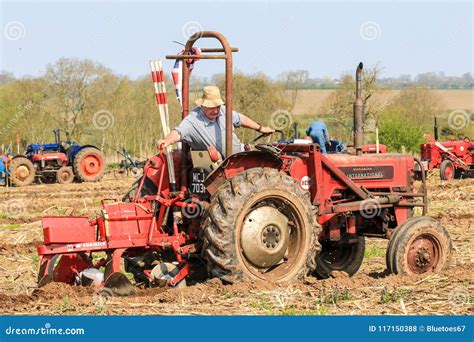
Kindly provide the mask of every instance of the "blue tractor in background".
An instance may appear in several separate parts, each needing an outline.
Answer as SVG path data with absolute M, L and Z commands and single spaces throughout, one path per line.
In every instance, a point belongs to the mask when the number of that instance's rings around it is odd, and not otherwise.
M 81 182 L 93 182 L 98 181 L 104 176 L 106 164 L 104 155 L 97 147 L 90 145 L 81 145 L 77 144 L 72 141 L 68 132 L 60 129 L 54 129 L 55 143 L 45 144 L 32 144 L 28 145 L 25 154 L 13 157 L 11 164 L 11 178 L 14 185 L 19 186 L 26 186 L 36 181 L 49 183 L 57 181 L 62 184 L 72 183 L 75 179 Z M 61 140 L 61 132 L 66 133 L 66 141 Z

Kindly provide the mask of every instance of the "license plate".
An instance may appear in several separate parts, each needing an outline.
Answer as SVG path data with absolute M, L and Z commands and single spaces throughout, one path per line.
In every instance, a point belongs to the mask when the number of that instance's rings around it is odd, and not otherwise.
M 203 168 L 193 168 L 190 174 L 189 189 L 190 193 L 198 195 L 205 195 L 207 191 L 204 185 L 204 182 L 208 174 L 208 172 Z

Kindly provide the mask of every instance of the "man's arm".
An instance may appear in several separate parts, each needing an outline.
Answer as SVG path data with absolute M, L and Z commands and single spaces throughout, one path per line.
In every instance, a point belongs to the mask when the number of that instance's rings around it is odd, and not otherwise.
M 329 140 L 329 136 L 327 127 L 325 123 L 323 123 L 324 127 L 323 125 L 323 130 L 326 140 L 330 141 Z
M 156 143 L 158 149 L 160 149 L 161 145 L 164 148 L 173 144 L 180 141 L 181 140 L 181 136 L 180 135 L 176 130 L 172 130 L 165 138 L 166 139 L 159 139 Z
M 275 132 L 275 130 L 269 127 L 264 127 L 261 125 L 257 123 L 248 117 L 240 113 L 242 121 L 241 124 L 242 127 L 252 129 L 258 131 L 258 132 L 266 134 Z

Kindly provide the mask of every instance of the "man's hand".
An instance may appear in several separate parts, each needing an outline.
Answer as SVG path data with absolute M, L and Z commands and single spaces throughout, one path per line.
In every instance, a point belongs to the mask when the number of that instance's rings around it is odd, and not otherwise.
M 275 132 L 275 130 L 269 127 L 261 127 L 260 131 L 259 132 L 263 134 L 270 134 Z
M 156 145 L 158 149 L 163 148 L 163 149 L 174 144 L 175 143 L 179 142 L 181 138 L 180 134 L 175 130 L 173 130 L 164 138 L 166 139 L 160 139 L 156 141 Z
M 156 141 L 156 145 L 158 150 L 163 149 L 167 147 L 166 143 L 164 139 L 160 139 Z

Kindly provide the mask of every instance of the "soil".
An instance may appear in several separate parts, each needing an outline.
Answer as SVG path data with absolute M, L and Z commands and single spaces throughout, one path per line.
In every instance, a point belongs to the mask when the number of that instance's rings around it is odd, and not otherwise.
M 108 174 L 100 183 L 86 183 L 62 185 L 56 184 L 34 185 L 20 188 L 0 189 L 0 314 L 105 315 L 123 314 L 132 315 L 166 315 L 171 314 L 188 315 L 323 315 L 434 314 L 472 314 L 474 299 L 474 258 L 472 253 L 474 244 L 474 179 L 441 181 L 436 173 L 429 176 L 429 215 L 439 220 L 448 230 L 453 241 L 454 253 L 449 269 L 442 273 L 415 277 L 388 275 L 385 266 L 385 251 L 388 241 L 369 238 L 366 242 L 366 256 L 359 272 L 352 277 L 340 272 L 333 273 L 331 278 L 322 281 L 309 276 L 303 281 L 284 284 L 253 282 L 224 285 L 217 279 L 206 279 L 204 265 L 198 259 L 193 262 L 193 274 L 186 288 L 163 288 L 147 289 L 137 288 L 134 295 L 126 297 L 115 296 L 93 288 L 71 286 L 60 283 L 52 283 L 37 289 L 38 258 L 36 248 L 42 242 L 41 215 L 75 215 L 92 217 L 96 215 L 102 198 L 120 198 L 134 181 L 132 177 L 118 180 Z

